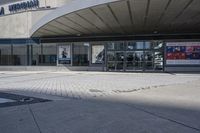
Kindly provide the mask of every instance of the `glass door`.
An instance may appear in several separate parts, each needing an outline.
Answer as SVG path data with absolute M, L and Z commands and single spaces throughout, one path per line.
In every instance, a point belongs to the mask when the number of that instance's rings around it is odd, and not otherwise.
M 125 43 L 119 42 L 111 42 L 107 44 L 107 70 L 110 71 L 148 71 L 163 70 L 163 43 L 162 41 L 158 42 L 160 41 L 130 41 Z
M 128 71 L 142 71 L 144 67 L 144 49 L 143 51 L 144 47 L 144 42 L 140 41 L 139 42 L 131 41 L 129 42 L 127 42 L 126 51 L 126 63 L 125 67 L 126 65 L 125 70 Z
M 107 70 L 110 71 L 115 71 L 115 52 L 113 51 L 108 51 L 107 54 Z
M 110 71 L 122 71 L 126 70 L 124 68 L 125 58 L 124 43 L 122 42 L 111 42 L 107 44 L 107 70 Z
M 142 51 L 135 51 L 135 70 L 143 70 L 144 68 L 144 62 L 145 64 L 144 59 L 144 52 Z
M 116 62 L 115 66 L 116 64 L 116 71 L 124 71 L 124 52 L 115 52 Z
M 144 54 L 144 70 L 153 70 L 154 68 L 154 52 L 152 51 L 145 51 Z
M 127 52 L 126 57 L 126 71 L 131 71 L 135 70 L 135 53 L 133 52 L 129 52 L 131 51 Z
M 78 44 L 74 44 L 73 47 L 73 66 L 88 66 L 89 64 L 89 55 L 88 57 L 89 49 L 89 43 L 76 43 Z

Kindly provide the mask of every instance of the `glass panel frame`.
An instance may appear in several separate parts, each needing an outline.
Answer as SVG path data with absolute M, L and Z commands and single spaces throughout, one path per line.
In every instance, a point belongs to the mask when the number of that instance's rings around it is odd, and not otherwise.
M 32 56 L 31 61 L 31 65 L 36 66 L 40 65 L 41 64 L 40 60 L 41 61 L 40 57 L 43 55 L 41 55 L 42 53 L 41 45 L 37 45 L 39 44 L 35 45 L 35 44 L 31 46 L 32 50 L 31 49 L 32 53 L 31 51 L 31 58 Z
M 24 66 L 28 65 L 28 57 L 27 52 L 28 48 L 27 45 L 25 45 L 19 44 L 21 45 L 17 44 L 18 45 L 14 44 L 13 47 L 13 53 L 12 57 L 13 65 L 18 66 Z
M 41 56 L 39 56 L 39 62 L 41 65 L 45 65 L 45 66 L 49 65 L 52 66 L 56 66 L 57 64 L 57 44 L 53 43 L 48 43 L 50 44 L 42 44 L 41 49 Z
M 89 51 L 90 43 L 87 43 L 83 42 L 81 43 L 73 43 L 72 48 L 73 46 L 72 50 L 72 54 L 73 60 L 72 66 L 89 66 L 89 61 L 90 63 L 89 56 Z
M 155 58 L 155 52 L 158 51 L 164 56 L 164 48 L 163 50 L 164 43 L 161 41 L 124 41 L 126 42 L 122 44 L 123 46 L 121 47 L 117 46 L 116 48 L 116 45 L 118 45 L 123 42 L 122 41 L 118 41 L 120 42 L 109 43 L 114 45 L 112 45 L 112 50 L 111 50 L 108 49 L 107 54 L 107 62 L 109 62 L 113 61 L 115 66 L 115 71 L 122 71 L 122 65 L 125 72 L 126 71 L 152 71 L 163 70 L 163 59 L 159 61 L 159 67 L 158 64 L 158 60 L 156 63 Z M 160 46 L 158 50 L 158 47 L 156 50 L 155 48 L 157 45 Z M 112 51 L 112 59 L 111 56 L 111 52 Z M 157 62 L 157 67 L 156 65 Z
M 0 48 L 0 65 L 9 66 L 7 65 L 12 65 L 12 53 L 11 50 L 12 52 L 11 47 L 13 46 L 9 45 L 5 45 L 7 44 L 3 45 L 1 43 Z

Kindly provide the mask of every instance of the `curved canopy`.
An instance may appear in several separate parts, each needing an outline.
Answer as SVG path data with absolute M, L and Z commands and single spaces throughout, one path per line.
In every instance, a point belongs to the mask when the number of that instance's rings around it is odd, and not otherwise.
M 62 7 L 58 8 L 47 15 L 40 20 L 33 26 L 30 32 L 32 37 L 41 37 L 64 36 L 83 36 L 87 35 L 91 36 L 95 35 L 123 35 L 146 34 L 158 34 L 191 33 L 200 33 L 200 0 L 83 0 L 73 0 Z

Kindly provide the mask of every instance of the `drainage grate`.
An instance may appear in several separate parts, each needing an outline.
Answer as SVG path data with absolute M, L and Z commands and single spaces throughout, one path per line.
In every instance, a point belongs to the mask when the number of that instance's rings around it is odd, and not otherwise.
M 13 94 L 8 93 L 0 92 L 0 98 L 2 102 L 0 102 L 0 108 L 4 107 L 15 106 L 23 105 L 27 104 L 31 104 L 45 102 L 51 101 L 52 100 L 38 98 L 25 96 L 21 95 Z

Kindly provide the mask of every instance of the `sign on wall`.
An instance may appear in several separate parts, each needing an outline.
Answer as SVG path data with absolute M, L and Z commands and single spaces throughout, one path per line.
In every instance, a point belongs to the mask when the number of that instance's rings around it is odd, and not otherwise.
M 59 52 L 59 64 L 70 64 L 71 62 L 71 54 L 70 45 L 62 45 L 64 46 L 59 46 L 59 50 L 58 48 Z
M 170 43 L 167 43 L 166 46 L 166 64 L 169 65 L 185 65 L 183 64 L 190 65 L 200 65 L 200 42 L 174 42 Z
M 100 64 L 103 63 L 104 59 L 104 45 L 93 45 L 92 48 L 92 63 L 96 64 Z
M 16 3 L 14 4 L 8 5 L 8 9 L 10 13 L 16 13 L 17 12 L 26 10 L 34 8 L 39 8 L 39 0 L 29 0 L 29 1 Z M 5 15 L 5 11 L 4 7 L 0 7 L 0 16 L 3 15 Z

